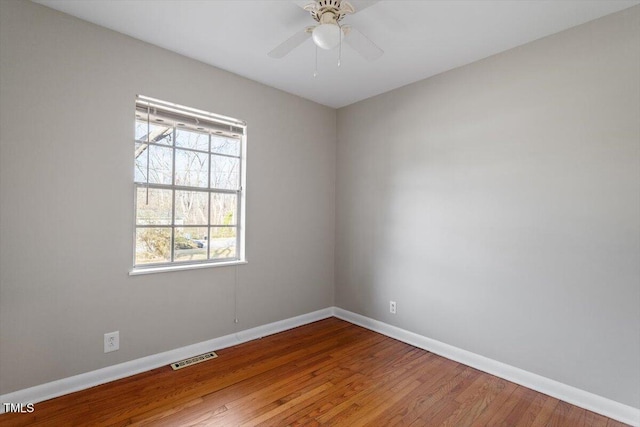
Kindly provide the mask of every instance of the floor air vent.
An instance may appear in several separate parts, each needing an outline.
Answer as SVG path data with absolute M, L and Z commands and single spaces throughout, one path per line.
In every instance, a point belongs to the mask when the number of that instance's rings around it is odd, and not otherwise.
M 180 361 L 172 363 L 171 366 L 174 371 L 180 369 L 218 357 L 215 352 L 210 352 L 200 355 L 196 356 Z

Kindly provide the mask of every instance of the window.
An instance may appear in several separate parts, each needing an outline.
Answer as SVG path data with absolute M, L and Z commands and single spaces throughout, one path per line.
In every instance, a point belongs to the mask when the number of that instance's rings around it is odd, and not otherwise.
M 157 271 L 185 267 L 217 265 L 244 261 L 244 192 L 246 129 L 245 122 L 145 97 L 139 95 L 136 100 L 135 117 L 134 157 L 135 215 L 134 273 Z

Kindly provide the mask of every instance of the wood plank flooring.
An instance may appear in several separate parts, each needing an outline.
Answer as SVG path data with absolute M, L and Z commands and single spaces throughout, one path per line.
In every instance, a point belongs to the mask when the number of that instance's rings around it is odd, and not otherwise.
M 32 414 L 0 414 L 0 426 L 65 426 L 80 425 L 103 426 L 207 426 L 397 426 L 596 426 L 617 427 L 623 424 L 444 358 L 335 318 L 331 318 L 220 351 L 218 358 L 177 371 L 165 367 L 37 404 Z

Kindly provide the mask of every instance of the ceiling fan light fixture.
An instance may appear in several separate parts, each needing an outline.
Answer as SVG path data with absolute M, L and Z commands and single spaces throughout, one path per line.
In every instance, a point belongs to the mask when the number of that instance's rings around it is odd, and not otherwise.
M 320 48 L 327 50 L 337 47 L 341 40 L 343 34 L 340 28 L 337 24 L 329 23 L 325 23 L 319 25 L 314 28 L 312 34 L 312 38 L 315 44 Z

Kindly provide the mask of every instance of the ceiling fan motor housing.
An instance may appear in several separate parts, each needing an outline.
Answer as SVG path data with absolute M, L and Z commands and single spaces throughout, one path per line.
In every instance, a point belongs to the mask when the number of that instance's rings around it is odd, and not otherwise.
M 345 3 L 346 8 L 341 6 L 342 0 L 317 0 L 314 8 L 309 10 L 313 18 L 318 22 L 323 24 L 330 23 L 336 23 L 344 18 L 347 13 L 353 13 L 350 6 L 346 1 Z

